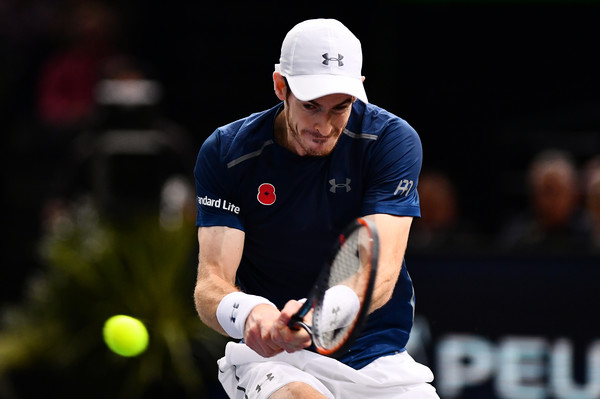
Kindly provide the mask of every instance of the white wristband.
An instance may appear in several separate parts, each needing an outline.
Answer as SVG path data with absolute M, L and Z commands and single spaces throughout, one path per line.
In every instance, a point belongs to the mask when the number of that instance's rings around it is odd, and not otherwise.
M 332 331 L 338 328 L 346 327 L 352 323 L 360 310 L 360 301 L 354 290 L 344 285 L 335 285 L 327 290 L 324 296 L 322 314 L 319 324 L 324 332 Z
M 252 295 L 241 292 L 233 292 L 223 297 L 218 306 L 216 313 L 217 318 L 221 326 L 230 337 L 237 339 L 243 338 L 244 329 L 246 320 L 251 310 L 256 306 L 260 304 L 266 304 L 275 305 L 264 297 Z

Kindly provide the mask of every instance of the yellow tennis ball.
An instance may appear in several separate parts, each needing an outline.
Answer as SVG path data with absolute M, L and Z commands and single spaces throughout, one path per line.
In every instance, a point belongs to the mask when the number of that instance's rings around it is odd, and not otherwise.
M 137 356 L 146 350 L 149 340 L 148 332 L 144 324 L 138 319 L 125 315 L 116 315 L 109 318 L 104 324 L 103 333 L 104 340 L 108 347 L 114 352 L 122 356 L 128 357 Z

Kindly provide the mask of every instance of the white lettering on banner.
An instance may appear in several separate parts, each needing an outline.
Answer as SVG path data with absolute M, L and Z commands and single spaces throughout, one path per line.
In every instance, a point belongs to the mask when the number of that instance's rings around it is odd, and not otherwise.
M 563 338 L 559 339 L 553 344 L 543 337 L 510 336 L 503 338 L 496 344 L 481 336 L 465 334 L 451 334 L 441 337 L 436 346 L 436 387 L 443 398 L 450 399 L 459 397 L 464 389 L 484 384 L 493 380 L 497 397 L 501 399 L 544 399 L 548 398 L 563 399 L 600 399 L 600 340 L 593 341 L 585 352 L 586 360 L 585 382 L 578 383 L 573 376 L 574 364 L 573 344 L 569 339 Z
M 586 378 L 587 383 L 585 386 L 575 383 L 572 373 L 573 346 L 569 340 L 565 339 L 560 339 L 554 344 L 553 349 L 552 363 L 550 379 L 555 398 L 600 398 L 600 340 L 594 341 L 589 347 L 587 351 Z
M 436 386 L 443 398 L 453 398 L 458 396 L 465 387 L 475 386 L 483 383 L 490 378 L 494 367 L 494 358 L 493 345 L 487 340 L 481 337 L 469 335 L 450 335 L 441 339 L 436 348 L 437 369 L 440 370 L 435 374 L 437 382 Z
M 209 198 L 207 195 L 203 197 L 197 197 L 198 202 L 200 205 L 218 208 L 231 212 L 235 214 L 240 214 L 240 208 L 232 203 L 225 201 L 227 200 Z
M 544 385 L 545 371 L 544 363 L 545 357 L 548 352 L 548 346 L 546 342 L 543 338 L 512 337 L 503 339 L 499 345 L 497 353 L 497 363 L 498 367 L 495 386 L 499 397 L 504 398 L 524 399 L 529 398 L 543 398 L 547 397 L 547 391 Z

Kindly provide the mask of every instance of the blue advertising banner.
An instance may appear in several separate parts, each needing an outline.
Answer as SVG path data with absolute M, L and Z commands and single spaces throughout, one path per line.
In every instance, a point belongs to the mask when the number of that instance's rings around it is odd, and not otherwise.
M 407 262 L 415 287 L 417 298 L 416 319 L 409 351 L 416 359 L 430 366 L 435 374 L 434 384 L 443 399 L 591 399 L 600 398 L 600 332 L 597 319 L 600 300 L 597 284 L 600 279 L 600 259 L 589 257 L 524 257 L 452 256 L 443 258 L 413 257 L 407 256 Z

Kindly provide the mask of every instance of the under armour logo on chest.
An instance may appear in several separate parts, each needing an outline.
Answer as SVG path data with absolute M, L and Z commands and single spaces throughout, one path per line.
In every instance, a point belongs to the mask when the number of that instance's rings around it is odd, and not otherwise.
M 329 182 L 331 186 L 329 190 L 330 192 L 335 193 L 336 193 L 338 188 L 344 188 L 346 193 L 347 192 L 351 191 L 350 182 L 351 184 L 351 179 L 347 178 L 344 184 L 336 184 L 336 180 L 334 179 L 330 179 Z
M 338 66 L 342 66 L 345 64 L 341 61 L 344 57 L 344 56 L 338 53 L 337 58 L 335 57 L 329 57 L 329 53 L 326 53 L 321 56 L 325 59 L 324 60 L 322 63 L 325 65 L 329 65 L 329 62 L 332 61 L 336 61 L 338 62 Z

